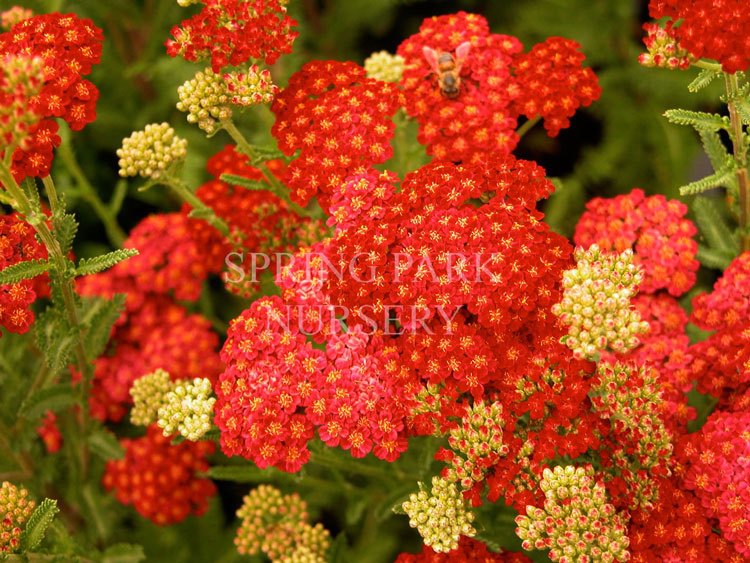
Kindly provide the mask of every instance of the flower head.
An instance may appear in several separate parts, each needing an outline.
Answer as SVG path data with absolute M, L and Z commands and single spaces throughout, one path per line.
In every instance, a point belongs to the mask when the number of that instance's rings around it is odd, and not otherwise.
M 13 553 L 18 550 L 23 529 L 37 504 L 29 498 L 29 491 L 22 487 L 18 487 L 5 480 L 0 487 L 0 515 L 2 519 L 0 523 L 0 553 Z
M 146 435 L 139 438 L 120 440 L 125 452 L 125 458 L 107 462 L 103 482 L 105 489 L 114 491 L 117 498 L 122 504 L 131 505 L 143 516 L 160 525 L 174 524 L 183 520 L 190 514 L 201 515 L 207 510 L 209 498 L 215 494 L 216 489 L 212 481 L 196 475 L 209 469 L 209 465 L 206 456 L 214 452 L 214 444 L 209 442 L 185 442 L 172 446 L 170 437 L 165 437 L 155 424 L 148 428 Z
M 158 369 L 153 372 L 142 376 L 135 380 L 130 389 L 133 405 L 130 416 L 131 422 L 136 425 L 143 426 L 148 426 L 157 420 L 160 407 L 164 404 L 167 394 L 175 387 L 168 372 Z
M 673 22 L 669 21 L 664 28 L 655 23 L 646 23 L 643 27 L 647 34 L 643 41 L 647 48 L 648 52 L 640 55 L 638 60 L 643 66 L 650 67 L 657 67 L 666 68 L 671 70 L 678 69 L 684 70 L 690 67 L 690 56 L 688 52 L 680 47 L 674 37 Z
M 399 82 L 403 76 L 404 59 L 399 55 L 394 55 L 386 51 L 380 51 L 372 54 L 365 60 L 364 67 L 368 78 L 372 78 L 386 82 Z
M 213 408 L 216 399 L 210 396 L 212 392 L 211 381 L 205 378 L 196 378 L 191 382 L 179 382 L 165 395 L 163 404 L 158 410 L 158 416 L 157 425 L 162 428 L 165 435 L 171 435 L 177 432 L 188 440 L 195 442 L 202 438 L 211 427 Z
M 126 177 L 139 175 L 145 178 L 157 179 L 163 176 L 166 171 L 174 165 L 184 160 L 187 153 L 187 141 L 177 136 L 174 130 L 166 123 L 147 125 L 144 130 L 135 132 L 129 137 L 123 140 L 122 147 L 116 151 L 119 158 L 120 176 Z
M 545 468 L 540 486 L 546 497 L 543 508 L 528 506 L 525 515 L 516 517 L 516 533 L 523 541 L 524 551 L 549 549 L 549 559 L 563 563 L 584 562 L 622 562 L 630 560 L 629 545 L 625 518 L 616 512 L 614 507 L 608 503 L 604 486 L 595 480 L 593 468 L 558 466 L 553 469 Z
M 34 15 L 32 10 L 18 6 L 14 6 L 0 13 L 0 27 L 4 30 L 8 30 L 18 23 L 33 16 Z
M 592 245 L 587 251 L 580 247 L 575 250 L 576 267 L 563 273 L 563 286 L 565 290 L 562 301 L 551 309 L 569 329 L 563 340 L 578 357 L 593 358 L 597 353 L 609 349 L 620 353 L 627 352 L 638 344 L 638 335 L 648 331 L 648 324 L 641 320 L 640 315 L 631 305 L 631 299 L 642 280 L 641 269 L 633 263 L 633 252 L 627 250 L 618 255 L 602 252 L 597 245 Z
M 178 87 L 178 98 L 177 109 L 187 113 L 188 122 L 195 123 L 208 134 L 214 133 L 219 127 L 219 122 L 231 118 L 232 114 L 230 103 L 230 95 L 223 77 L 208 67 Z
M 433 477 L 431 488 L 427 492 L 421 482 L 419 493 L 411 494 L 408 501 L 404 502 L 402 506 L 409 517 L 410 526 L 417 529 L 422 538 L 424 543 L 438 553 L 451 551 L 458 547 L 461 536 L 473 537 L 477 532 L 472 525 L 474 515 L 467 509 L 467 504 L 455 484 L 439 477 Z

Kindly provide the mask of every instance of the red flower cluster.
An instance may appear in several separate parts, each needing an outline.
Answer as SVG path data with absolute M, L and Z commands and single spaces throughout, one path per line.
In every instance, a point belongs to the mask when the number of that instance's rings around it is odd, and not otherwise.
M 681 461 L 684 465 L 682 472 L 684 487 L 694 492 L 700 502 L 702 512 L 721 532 L 722 538 L 731 543 L 735 550 L 747 560 L 750 556 L 750 436 L 750 413 L 732 413 L 719 412 L 712 414 L 700 432 L 684 437 L 681 446 Z
M 37 298 L 49 295 L 48 276 L 42 275 L 30 280 L 23 280 L 14 284 L 0 285 L 0 326 L 11 332 L 23 334 L 28 331 L 34 320 L 34 314 L 29 307 Z M 47 252 L 44 247 L 36 238 L 34 229 L 15 213 L 7 215 L 0 215 L 0 270 L 17 263 L 31 260 L 47 258 Z
M 21 56 L 41 59 L 43 66 L 43 85 L 29 103 L 33 111 L 38 117 L 38 121 L 28 128 L 28 136 L 23 147 L 16 148 L 13 157 L 12 171 L 17 180 L 30 176 L 47 176 L 51 165 L 53 148 L 59 145 L 61 139 L 57 135 L 57 125 L 53 118 L 59 117 L 65 120 L 73 130 L 78 130 L 94 120 L 98 90 L 92 83 L 82 77 L 90 73 L 92 65 L 100 61 L 103 37 L 101 31 L 89 19 L 80 19 L 77 15 L 53 13 L 30 17 L 19 22 L 7 32 L 0 35 L 0 59 L 6 60 L 10 56 Z
M 477 162 L 487 154 L 506 154 L 513 150 L 517 142 L 515 116 L 510 108 L 513 100 L 522 95 L 511 74 L 514 55 L 523 51 L 519 39 L 507 35 L 490 34 L 488 22 L 481 15 L 460 13 L 430 18 L 424 21 L 419 32 L 403 41 L 396 52 L 405 59 L 402 83 L 406 97 L 406 109 L 420 124 L 418 139 L 435 158 L 466 162 Z M 469 41 L 472 47 L 465 59 L 456 61 L 460 78 L 459 96 L 452 98 L 442 95 L 438 77 L 424 56 L 423 49 L 427 47 L 437 52 L 453 54 L 458 46 Z
M 719 61 L 726 72 L 732 73 L 745 70 L 750 66 L 750 13 L 744 0 L 651 0 L 649 5 L 650 15 L 655 18 L 668 17 L 674 25 L 671 30 L 682 48 L 686 49 L 697 58 L 707 58 Z
M 551 138 L 557 136 L 560 130 L 569 126 L 569 118 L 573 116 L 578 108 L 588 106 L 600 97 L 601 91 L 596 75 L 591 69 L 581 67 L 585 57 L 581 52 L 579 44 L 575 41 L 558 37 L 552 37 L 541 43 L 534 46 L 528 54 L 517 57 L 514 66 L 515 77 L 519 88 L 525 94 L 514 101 L 514 110 L 530 119 L 540 115 L 544 120 L 544 126 Z
M 588 247 L 593 244 L 598 244 L 602 250 L 622 251 L 633 248 L 636 261 L 644 268 L 644 278 L 639 290 L 650 294 L 664 288 L 673 296 L 678 296 L 686 292 L 694 283 L 699 264 L 695 257 L 697 252 L 697 243 L 691 238 L 698 232 L 693 223 L 684 217 L 688 207 L 676 200 L 668 200 L 662 195 L 646 197 L 642 190 L 636 188 L 628 194 L 610 198 L 594 198 L 587 203 L 586 210 L 577 224 L 574 240 L 577 245 Z
M 600 96 L 600 88 L 594 72 L 581 66 L 584 57 L 577 42 L 560 38 L 552 38 L 536 46 L 527 54 L 522 54 L 522 45 L 515 37 L 490 33 L 486 19 L 479 15 L 460 13 L 430 18 L 424 21 L 418 33 L 405 40 L 398 48 L 398 54 L 405 59 L 402 83 L 406 97 L 406 109 L 420 124 L 418 139 L 438 159 L 477 163 L 488 155 L 510 153 L 519 139 L 515 132 L 518 116 L 543 117 L 549 136 L 556 136 L 560 129 L 569 126 L 569 119 L 579 106 L 587 106 Z M 446 96 L 442 91 L 440 70 L 432 67 L 425 56 L 425 48 L 435 51 L 439 56 L 445 52 L 452 57 L 459 86 L 457 96 Z M 456 53 L 458 47 L 467 42 L 471 45 L 468 54 L 462 59 Z
M 56 453 L 61 449 L 63 439 L 62 434 L 57 424 L 57 418 L 54 412 L 48 411 L 43 419 L 41 424 L 37 429 L 37 434 L 43 442 L 46 450 L 49 453 Z
M 461 535 L 458 548 L 446 553 L 438 553 L 428 546 L 423 546 L 422 552 L 418 554 L 402 553 L 397 557 L 395 563 L 474 563 L 478 562 L 487 563 L 525 563 L 533 561 L 522 553 L 506 552 L 498 553 L 490 552 L 484 543 Z
M 691 316 L 691 321 L 704 330 L 731 328 L 746 322 L 750 316 L 750 252 L 745 252 L 736 258 L 732 262 L 715 284 L 712 293 L 701 293 L 693 299 L 692 304 L 693 310 Z
M 259 299 L 231 324 L 222 354 L 226 367 L 215 387 L 217 396 L 216 423 L 221 430 L 222 450 L 229 455 L 241 455 L 253 460 L 259 467 L 275 466 L 290 472 L 298 471 L 311 455 L 307 447 L 316 427 L 321 439 L 329 445 L 351 450 L 353 457 L 362 457 L 371 451 L 379 458 L 394 461 L 406 448 L 405 425 L 410 387 L 400 380 L 396 351 L 375 337 L 371 338 L 354 328 L 345 334 L 336 333 L 329 340 L 326 355 L 315 349 L 297 329 L 299 320 L 296 307 L 286 305 L 277 297 Z
M 146 435 L 139 438 L 120 440 L 126 454 L 123 459 L 108 461 L 103 478 L 104 487 L 115 492 L 117 499 L 125 505 L 132 505 L 141 515 L 159 525 L 177 524 L 191 514 L 201 515 L 207 510 L 209 498 L 215 494 L 216 488 L 211 480 L 199 477 L 195 474 L 207 471 L 209 467 L 206 456 L 214 452 L 214 444 L 209 442 L 186 442 L 176 445 L 170 443 L 171 438 L 163 436 L 161 429 L 154 425 L 148 428 Z
M 181 56 L 189 61 L 197 62 L 210 59 L 214 72 L 219 72 L 222 67 L 242 65 L 251 59 L 262 60 L 271 66 L 280 55 L 291 52 L 293 43 L 298 34 L 293 28 L 298 23 L 288 15 L 280 0 L 203 0 L 204 6 L 202 11 L 171 30 L 173 38 L 166 42 L 167 52 L 170 56 Z
M 352 175 L 364 173 L 373 165 L 385 162 L 392 156 L 391 138 L 394 130 L 393 115 L 402 104 L 402 95 L 396 85 L 365 77 L 365 69 L 351 62 L 313 61 L 306 64 L 292 76 L 287 87 L 276 98 L 272 106 L 276 119 L 272 132 L 281 150 L 290 156 L 300 149 L 300 155 L 290 164 L 287 183 L 297 201 L 305 206 L 313 196 L 318 196 L 319 203 L 327 211 L 332 196 Z

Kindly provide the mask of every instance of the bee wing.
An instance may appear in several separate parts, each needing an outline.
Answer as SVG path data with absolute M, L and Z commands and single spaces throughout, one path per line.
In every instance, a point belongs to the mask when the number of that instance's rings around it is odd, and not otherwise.
M 423 54 L 425 59 L 434 73 L 438 74 L 440 73 L 439 69 L 438 60 L 438 53 L 433 49 L 424 45 L 423 50 Z
M 467 41 L 462 43 L 457 47 L 455 51 L 456 57 L 456 68 L 459 73 L 461 66 L 468 55 L 470 51 L 471 47 L 471 43 Z

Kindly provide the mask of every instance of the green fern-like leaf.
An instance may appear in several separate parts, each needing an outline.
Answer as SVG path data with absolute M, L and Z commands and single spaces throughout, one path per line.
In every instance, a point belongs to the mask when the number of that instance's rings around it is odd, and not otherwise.
M 38 348 L 43 351 L 46 364 L 54 374 L 59 373 L 69 362 L 75 342 L 75 335 L 64 317 L 59 311 L 59 307 L 53 306 L 44 311 L 36 320 L 34 332 Z M 53 284 L 52 288 L 54 296 L 55 287 Z
M 51 499 L 44 499 L 34 511 L 30 517 L 24 530 L 21 535 L 21 551 L 28 552 L 33 550 L 40 544 L 43 539 L 47 529 L 52 522 L 55 516 L 59 511 L 56 501 Z
M 704 150 L 712 165 L 714 171 L 718 171 L 726 167 L 726 164 L 731 157 L 723 144 L 719 135 L 716 131 L 699 130 L 699 133 Z
M 712 249 L 699 245 L 697 254 L 697 258 L 704 266 L 724 271 L 728 267 L 734 258 L 734 255 L 725 253 L 724 252 Z
M 738 254 L 739 250 L 738 244 L 725 220 L 717 206 L 717 202 L 708 197 L 697 197 L 692 204 L 697 224 L 701 233 L 708 243 L 711 249 L 717 250 L 726 255 L 734 256 Z
M 45 259 L 38 260 L 24 261 L 7 267 L 0 271 L 0 285 L 12 284 L 17 283 L 23 280 L 33 278 L 48 271 L 52 265 Z
M 124 248 L 126 249 L 119 249 L 109 253 L 89 259 L 82 259 L 79 263 L 75 272 L 76 276 L 80 276 L 94 274 L 108 269 L 122 261 L 138 254 L 137 249 Z
M 739 98 L 735 100 L 735 106 L 738 112 L 743 123 L 750 126 L 750 100 Z
M 106 461 L 116 459 L 122 459 L 125 454 L 123 447 L 114 435 L 109 431 L 105 429 L 92 432 L 88 440 L 89 446 L 92 452 Z
M 78 225 L 74 215 L 67 213 L 61 215 L 56 222 L 55 235 L 61 247 L 63 254 L 68 254 L 72 248 L 73 242 L 77 233 Z
M 85 328 L 84 346 L 88 360 L 92 360 L 100 356 L 104 351 L 109 340 L 112 327 L 119 317 L 124 307 L 125 301 L 125 295 L 119 294 L 110 299 L 96 298 L 84 301 L 84 312 L 81 321 Z
M 20 407 L 19 413 L 29 419 L 34 419 L 42 416 L 48 411 L 58 412 L 72 405 L 77 401 L 71 384 L 58 384 L 38 391 L 31 395 Z
M 220 178 L 223 181 L 242 188 L 255 191 L 270 191 L 270 186 L 265 182 L 247 178 L 242 176 L 231 174 L 222 174 Z
M 670 122 L 681 125 L 690 125 L 698 130 L 705 129 L 714 131 L 729 128 L 729 118 L 716 114 L 712 114 L 704 112 L 698 112 L 681 109 L 674 109 L 665 111 L 664 115 Z
M 688 90 L 693 93 L 697 92 L 709 85 L 714 79 L 721 75 L 721 73 L 717 71 L 706 69 L 702 69 L 699 74 L 688 86 Z
M 679 188 L 680 195 L 694 195 L 719 187 L 725 187 L 729 185 L 735 173 L 735 171 L 731 169 L 724 169 L 702 179 L 683 186 Z

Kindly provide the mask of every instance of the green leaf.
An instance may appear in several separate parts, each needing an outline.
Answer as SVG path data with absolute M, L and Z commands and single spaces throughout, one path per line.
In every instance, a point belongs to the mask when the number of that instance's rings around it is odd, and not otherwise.
M 125 248 L 116 250 L 112 252 L 89 259 L 81 259 L 75 271 L 75 276 L 82 276 L 97 273 L 108 269 L 122 261 L 138 254 L 136 249 Z
M 698 131 L 705 151 L 715 172 L 726 167 L 726 163 L 731 157 L 724 146 L 718 133 L 716 132 L 703 129 Z
M 242 176 L 231 174 L 222 174 L 220 178 L 221 180 L 230 184 L 250 190 L 259 191 L 271 191 L 271 187 L 265 181 L 250 179 Z
M 23 190 L 29 198 L 32 208 L 36 211 L 41 212 L 42 209 L 40 197 L 37 183 L 35 178 L 27 178 L 22 184 Z
M 706 267 L 717 269 L 724 270 L 730 265 L 735 256 L 734 254 L 728 254 L 724 252 L 699 245 L 697 253 L 697 259 Z
M 730 184 L 732 179 L 735 175 L 735 171 L 731 169 L 723 169 L 711 175 L 699 180 L 680 187 L 679 191 L 681 195 L 695 195 L 706 191 L 712 189 L 720 187 L 725 187 Z
M 697 92 L 702 89 L 709 85 L 713 80 L 721 75 L 721 73 L 717 71 L 708 69 L 702 69 L 698 75 L 688 86 L 688 90 L 693 93 Z
M 43 351 L 45 362 L 53 373 L 57 373 L 67 366 L 76 341 L 74 332 L 56 307 L 50 307 L 37 318 L 34 329 L 35 338 L 39 349 Z M 55 290 L 54 284 L 51 289 Z
M 125 456 L 125 451 L 120 443 L 112 432 L 103 428 L 93 432 L 89 437 L 88 442 L 91 451 L 106 461 L 110 460 L 121 459 Z
M 738 254 L 739 250 L 739 246 L 733 235 L 732 231 L 726 222 L 720 211 L 717 207 L 717 203 L 714 199 L 707 197 L 698 197 L 692 202 L 695 218 L 701 233 L 708 243 L 710 247 L 723 253 L 734 256 Z
M 0 271 L 0 285 L 14 284 L 26 279 L 30 279 L 46 272 L 51 268 L 50 262 L 45 259 L 32 260 L 21 262 L 7 267 Z
M 382 522 L 392 517 L 398 510 L 402 512 L 402 504 L 408 499 L 410 494 L 414 493 L 416 488 L 415 484 L 407 484 L 396 488 L 383 498 L 375 507 L 373 513 L 378 522 Z
M 51 499 L 44 499 L 31 515 L 21 536 L 21 550 L 24 552 L 32 551 L 41 543 L 48 527 L 52 522 L 55 516 L 59 511 L 56 501 Z
M 734 100 L 736 110 L 740 114 L 741 121 L 745 124 L 750 125 L 750 100 L 746 99 L 738 98 Z
M 48 411 L 57 412 L 70 406 L 76 403 L 76 398 L 72 386 L 68 383 L 64 383 L 48 387 L 35 392 L 20 406 L 19 413 L 29 419 L 39 418 Z
M 100 561 L 103 563 L 138 563 L 145 560 L 146 557 L 142 546 L 130 544 L 120 543 L 110 547 L 103 553 Z
M 349 547 L 348 539 L 345 533 L 341 531 L 331 545 L 328 552 L 327 559 L 330 563 L 347 563 L 351 559 L 348 557 Z
M 73 214 L 66 213 L 61 215 L 56 222 L 55 235 L 60 244 L 63 254 L 68 254 L 72 248 L 72 245 L 76 235 L 78 227 L 78 223 Z
M 92 360 L 100 356 L 104 351 L 111 335 L 111 328 L 120 316 L 125 304 L 125 294 L 117 294 L 112 299 L 97 298 L 93 299 L 94 304 L 89 307 L 82 320 L 85 327 L 84 345 L 87 358 Z
M 664 115 L 670 122 L 681 125 L 689 125 L 699 130 L 703 129 L 712 130 L 728 129 L 730 124 L 729 118 L 718 114 L 712 114 L 704 112 L 698 112 L 680 109 L 674 109 L 665 111 Z

